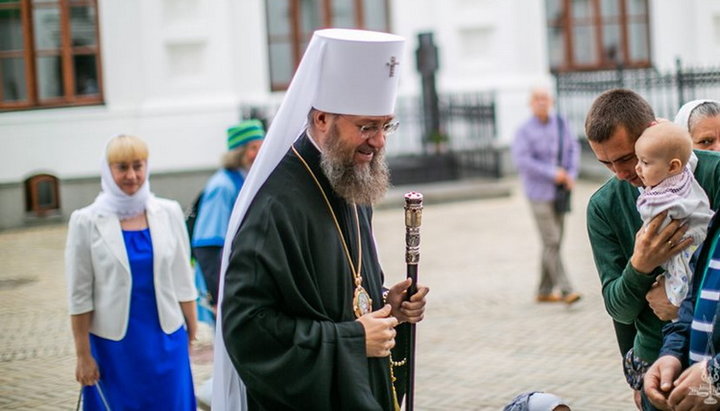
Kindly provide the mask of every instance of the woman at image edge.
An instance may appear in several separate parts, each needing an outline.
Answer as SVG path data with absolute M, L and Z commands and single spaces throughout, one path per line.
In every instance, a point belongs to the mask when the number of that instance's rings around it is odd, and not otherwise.
M 196 322 L 195 299 L 197 295 L 190 263 L 188 238 L 180 205 L 174 201 L 157 198 L 150 192 L 148 180 L 148 146 L 137 137 L 121 135 L 110 139 L 102 163 L 101 192 L 91 205 L 74 212 L 70 219 L 65 257 L 69 296 L 69 308 L 77 358 L 76 379 L 83 387 L 84 409 L 104 409 L 105 400 L 111 409 L 139 409 L 196 410 L 189 356 L 189 342 L 195 338 Z

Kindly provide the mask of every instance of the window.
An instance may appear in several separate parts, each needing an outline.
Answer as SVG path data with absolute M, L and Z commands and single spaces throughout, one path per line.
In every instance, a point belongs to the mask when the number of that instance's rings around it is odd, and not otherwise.
M 274 91 L 286 89 L 310 39 L 315 30 L 324 27 L 356 28 L 380 31 L 388 31 L 388 9 L 387 0 L 266 0 L 266 14 L 267 18 L 271 89 Z
M 0 0 L 0 111 L 29 108 L 67 106 L 102 103 L 102 98 L 96 0 Z
M 551 69 L 555 71 L 584 70 L 593 70 L 614 68 L 620 65 L 624 67 L 650 67 L 648 11 L 648 0 L 546 0 L 546 17 L 547 21 L 549 58 Z
M 38 216 L 45 216 L 60 208 L 58 182 L 57 178 L 48 174 L 40 174 L 28 178 L 25 182 L 26 211 L 33 213 Z

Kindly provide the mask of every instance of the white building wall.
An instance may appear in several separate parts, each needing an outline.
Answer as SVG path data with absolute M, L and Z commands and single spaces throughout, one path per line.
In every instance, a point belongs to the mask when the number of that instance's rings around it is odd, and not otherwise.
M 16 199 L 19 184 L 27 177 L 45 171 L 64 180 L 99 176 L 98 167 L 103 146 L 109 137 L 121 132 L 139 135 L 150 144 L 152 173 L 171 173 L 215 168 L 225 148 L 225 128 L 238 120 L 240 105 L 279 102 L 284 94 L 270 92 L 264 0 L 129 0 L 121 1 L 99 0 L 99 20 L 105 105 L 21 111 L 0 114 L 0 192 L 0 227 L 5 227 L 22 214 L 22 199 Z M 440 51 L 440 69 L 436 79 L 440 92 L 495 91 L 497 107 L 498 145 L 509 146 L 518 125 L 529 116 L 527 93 L 535 85 L 551 85 L 552 79 L 548 71 L 544 0 L 390 0 L 392 31 L 407 38 L 406 64 L 402 65 L 401 95 L 417 96 L 421 85 L 414 62 L 418 32 L 432 31 Z M 681 56 L 684 65 L 717 65 L 720 52 L 720 2 L 716 0 L 650 1 L 651 59 L 658 68 L 673 68 L 676 56 Z M 66 214 L 76 205 L 62 199 Z M 18 204 L 6 204 L 10 197 Z
M 237 120 L 239 104 L 282 99 L 282 93 L 269 93 L 264 0 L 166 0 L 150 1 L 132 0 L 120 2 L 101 0 L 99 6 L 105 106 L 50 109 L 0 114 L 0 142 L 3 146 L 0 165 L 0 183 L 17 182 L 39 171 L 47 171 L 64 178 L 97 175 L 97 159 L 107 138 L 121 132 L 138 134 L 151 145 L 153 170 L 170 171 L 213 167 L 224 148 L 224 129 Z M 511 141 L 515 128 L 528 114 L 526 103 L 527 90 L 538 84 L 550 84 L 552 80 L 548 73 L 543 0 L 392 0 L 390 4 L 393 31 L 407 37 L 407 62 L 402 69 L 401 94 L 414 96 L 420 91 L 414 56 L 419 31 L 433 31 L 440 51 L 441 67 L 437 77 L 438 89 L 448 92 L 496 90 L 499 141 L 506 144 Z M 653 61 L 658 68 L 672 68 L 676 57 L 680 55 L 685 65 L 716 65 L 720 51 L 720 2 L 713 0 L 651 1 L 651 40 Z
M 238 121 L 238 102 L 245 98 L 260 98 L 267 89 L 267 60 L 264 54 L 264 19 L 241 16 L 263 16 L 262 0 L 221 0 L 101 1 L 99 18 L 105 104 L 100 106 L 19 111 L 0 115 L 0 183 L 17 182 L 39 172 L 48 172 L 62 179 L 98 175 L 100 156 L 107 138 L 119 133 L 137 134 L 150 145 L 152 170 L 159 172 L 215 167 L 225 147 L 225 128 Z
M 233 91 L 243 102 L 268 101 L 270 91 L 270 74 L 267 45 L 267 33 L 264 0 L 230 1 L 230 10 L 224 18 L 230 26 L 229 34 L 232 40 L 226 44 L 230 58 L 227 62 L 232 71 L 229 75 L 232 77 Z M 282 98 L 282 93 L 275 93 L 274 99 L 278 100 Z
M 437 76 L 437 86 L 440 91 L 449 92 L 496 91 L 496 117 L 498 129 L 498 141 L 500 145 L 507 145 L 511 142 L 516 128 L 530 114 L 527 108 L 527 96 L 530 89 L 538 85 L 551 85 L 551 79 L 548 69 L 546 46 L 544 0 L 449 0 L 441 2 L 430 0 L 393 0 L 393 31 L 408 38 L 408 56 L 412 62 L 410 73 L 404 70 L 404 86 L 401 90 L 410 94 L 419 94 L 419 78 L 416 73 L 414 52 L 417 47 L 417 32 L 433 31 L 435 42 L 440 50 L 440 69 Z
M 658 69 L 665 70 L 675 69 L 675 58 L 681 58 L 684 64 L 697 59 L 699 47 L 696 41 L 687 41 L 691 38 L 697 39 L 697 8 L 698 2 L 694 0 L 684 1 L 656 1 L 650 3 L 650 37 L 653 62 Z M 678 33 L 685 33 L 679 36 Z
M 720 3 L 716 0 L 690 0 L 676 1 L 650 1 L 651 23 L 651 37 L 652 59 L 654 66 L 662 70 L 675 69 L 675 58 L 680 58 L 684 66 L 720 66 Z

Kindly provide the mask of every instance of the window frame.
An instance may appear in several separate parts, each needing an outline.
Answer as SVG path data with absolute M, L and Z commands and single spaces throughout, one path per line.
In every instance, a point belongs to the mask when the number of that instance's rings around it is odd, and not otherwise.
M 33 0 L 17 0 L 12 2 L 0 3 L 0 10 L 20 10 L 23 40 L 23 50 L 0 51 L 0 58 L 22 58 L 24 63 L 24 69 L 26 96 L 24 100 L 12 101 L 3 101 L 4 89 L 0 83 L 0 112 L 20 110 L 104 104 L 101 44 L 99 22 L 99 9 L 98 0 L 47 0 L 33 5 Z M 57 7 L 59 11 L 60 23 L 60 36 L 58 49 L 50 50 L 37 50 L 35 43 L 35 30 L 33 24 L 33 14 L 37 8 Z M 37 57 L 56 56 L 60 57 L 60 63 L 62 74 L 61 82 L 63 91 L 61 96 L 42 99 L 39 95 L 39 81 L 36 61 Z M 94 9 L 94 26 L 95 46 L 72 46 L 71 7 L 89 6 Z M 77 94 L 76 87 L 75 57 L 87 55 L 94 56 L 97 82 L 97 93 L 85 95 Z
M 652 66 L 651 60 L 650 14 L 651 6 L 650 0 L 645 0 L 645 14 L 630 14 L 628 0 L 617 0 L 618 14 L 610 17 L 602 15 L 602 0 L 589 0 L 590 17 L 574 18 L 573 13 L 572 0 L 559 0 L 561 11 L 560 17 L 553 19 L 546 14 L 546 29 L 548 33 L 553 28 L 557 28 L 562 32 L 563 60 L 559 66 L 552 66 L 553 62 L 549 62 L 551 71 L 556 72 L 579 71 L 589 71 L 615 69 L 619 66 L 626 68 L 648 68 Z M 576 21 L 583 22 L 585 26 L 589 26 L 593 32 L 595 49 L 595 63 L 575 63 L 574 51 L 575 41 L 573 34 L 573 29 L 579 26 Z M 630 55 L 630 25 L 635 22 L 641 22 L 645 24 L 645 34 L 647 50 L 647 59 L 633 59 Z M 603 34 L 609 19 L 616 20 L 612 23 L 619 26 L 620 48 L 617 52 L 617 57 L 613 60 L 607 57 L 603 43 Z
M 26 179 L 24 185 L 25 189 L 26 205 L 25 209 L 27 213 L 32 213 L 37 216 L 40 217 L 46 216 L 54 212 L 58 212 L 60 208 L 59 185 L 59 179 L 53 175 L 47 174 L 37 174 Z M 40 205 L 39 198 L 39 185 L 44 182 L 49 182 L 51 185 L 53 200 L 51 204 L 46 206 Z
M 272 45 L 284 41 L 289 41 L 292 54 L 291 62 L 293 74 L 296 70 L 305 51 L 303 45 L 310 41 L 313 31 L 320 28 L 333 26 L 333 0 L 313 0 L 314 4 L 321 19 L 321 26 L 310 29 L 308 33 L 303 34 L 302 27 L 301 0 L 283 0 L 288 2 L 289 17 L 289 36 L 271 35 L 270 29 L 266 30 L 266 42 L 268 49 L 269 86 L 271 91 L 285 91 L 289 86 L 289 82 L 273 82 L 272 74 L 273 60 L 270 51 Z M 354 20 L 354 29 L 366 29 L 367 25 L 365 21 L 365 0 L 349 0 L 353 2 Z M 389 32 L 390 28 L 390 9 L 388 0 L 382 0 L 385 17 L 385 24 L 384 31 Z M 265 0 L 265 16 L 267 27 L 271 27 L 272 22 L 267 3 L 274 0 Z

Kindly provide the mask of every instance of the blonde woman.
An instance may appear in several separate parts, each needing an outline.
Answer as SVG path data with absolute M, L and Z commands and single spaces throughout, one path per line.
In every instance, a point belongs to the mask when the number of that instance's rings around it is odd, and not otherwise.
M 70 218 L 66 254 L 66 271 L 69 295 L 69 308 L 77 358 L 76 379 L 82 385 L 85 409 L 154 409 L 195 410 L 196 406 L 189 360 L 188 342 L 194 339 L 196 327 L 195 299 L 197 295 L 190 265 L 188 238 L 180 205 L 174 201 L 157 198 L 150 192 L 148 178 L 148 147 L 138 137 L 122 135 L 109 140 L 102 163 L 101 192 L 91 205 L 74 212 Z

